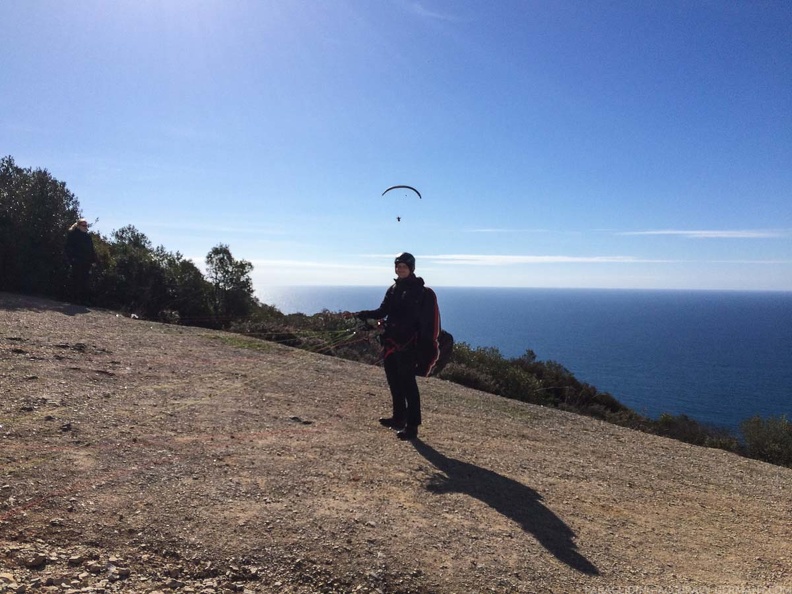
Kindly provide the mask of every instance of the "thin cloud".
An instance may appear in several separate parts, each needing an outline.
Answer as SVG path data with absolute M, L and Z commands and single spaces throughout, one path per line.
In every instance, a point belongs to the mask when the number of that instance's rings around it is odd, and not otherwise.
M 419 255 L 421 261 L 427 261 L 437 264 L 471 266 L 500 266 L 542 264 L 728 264 L 751 265 L 790 265 L 792 261 L 786 260 L 706 260 L 684 259 L 640 258 L 629 256 L 595 256 L 519 255 L 449 254 L 447 255 Z
M 427 255 L 421 256 L 422 259 L 441 264 L 485 266 L 532 264 L 556 264 L 570 263 L 574 264 L 585 263 L 597 264 L 604 263 L 632 263 L 667 262 L 667 260 L 655 260 L 641 259 L 630 256 L 586 256 L 582 257 L 551 255 L 491 255 L 469 254 L 450 254 L 446 255 Z
M 414 2 L 409 6 L 409 10 L 413 13 L 421 17 L 450 22 L 460 22 L 462 19 L 453 15 L 435 12 L 426 8 L 419 2 Z
M 650 230 L 648 231 L 638 231 L 617 233 L 618 235 L 631 236 L 678 236 L 696 239 L 766 239 L 779 238 L 788 235 L 776 230 Z
M 150 221 L 139 224 L 142 226 L 157 228 L 196 232 L 218 232 L 235 234 L 239 235 L 244 234 L 255 234 L 259 235 L 263 234 L 280 236 L 289 234 L 288 231 L 276 226 L 266 227 L 244 226 L 233 226 L 211 223 L 173 222 Z
M 379 266 L 361 266 L 358 264 L 346 264 L 333 262 L 302 260 L 282 259 L 251 259 L 250 262 L 255 266 L 260 266 L 265 268 L 312 269 L 320 269 L 325 270 L 329 269 L 338 270 L 359 270 L 363 268 L 380 271 L 382 268 Z
M 549 233 L 553 231 L 546 229 L 522 229 L 512 228 L 514 229 L 506 228 L 476 228 L 467 230 L 467 232 L 472 233 Z

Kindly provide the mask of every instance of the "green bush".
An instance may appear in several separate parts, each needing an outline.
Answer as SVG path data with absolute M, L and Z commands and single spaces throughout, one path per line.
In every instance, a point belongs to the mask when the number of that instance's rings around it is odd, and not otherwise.
M 659 419 L 650 425 L 653 433 L 700 446 L 713 447 L 730 451 L 739 451 L 739 441 L 725 429 L 710 426 L 699 422 L 683 414 L 679 415 L 662 414 Z
M 498 386 L 491 376 L 476 368 L 460 362 L 455 361 L 451 361 L 442 372 L 441 377 L 445 380 L 474 389 L 493 394 L 497 393 Z M 455 352 L 457 347 L 455 346 Z
M 763 419 L 757 415 L 746 420 L 741 424 L 741 428 L 747 451 L 747 455 L 773 464 L 792 467 L 792 423 L 784 416 Z
M 0 159 L 0 290 L 60 297 L 66 297 L 68 271 L 64 249 L 68 228 L 80 218 L 79 201 L 67 188 L 66 184 L 57 180 L 45 169 L 24 169 L 17 166 L 11 156 Z
M 135 313 L 146 318 L 157 319 L 159 312 L 165 309 L 173 310 L 167 302 L 167 289 L 164 272 L 156 258 L 150 242 L 145 235 L 130 225 L 113 232 L 112 241 L 108 243 L 107 258 L 94 276 L 95 302 L 105 306 Z
M 485 347 L 471 348 L 467 343 L 461 342 L 454 345 L 453 360 L 441 375 L 444 379 L 509 398 L 527 402 L 546 403 L 547 395 L 537 377 L 522 366 L 509 359 L 504 358 L 497 348 Z

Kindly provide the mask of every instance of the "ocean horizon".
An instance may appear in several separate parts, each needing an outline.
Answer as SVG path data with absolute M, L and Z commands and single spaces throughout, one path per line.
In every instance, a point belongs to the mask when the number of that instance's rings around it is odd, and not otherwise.
M 742 421 L 753 416 L 792 416 L 792 292 L 495 288 L 433 287 L 438 297 L 443 327 L 471 347 L 496 347 L 505 357 L 517 357 L 531 349 L 541 361 L 555 361 L 571 371 L 578 379 L 608 393 L 637 412 L 655 419 L 664 413 L 686 415 L 701 422 L 737 431 Z M 285 313 L 313 314 L 322 311 L 354 311 L 378 307 L 387 287 L 304 286 L 296 287 L 272 287 L 259 292 L 259 299 Z

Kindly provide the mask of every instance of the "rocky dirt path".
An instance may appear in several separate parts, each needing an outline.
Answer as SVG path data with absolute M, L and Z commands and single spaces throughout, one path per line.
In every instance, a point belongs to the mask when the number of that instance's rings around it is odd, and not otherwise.
M 387 409 L 387 389 L 380 369 L 219 332 L 157 324 L 40 299 L 0 294 L 0 592 L 358 592 L 367 593 L 792 592 L 792 470 L 627 430 L 568 413 L 504 400 L 435 379 L 421 381 L 425 421 L 419 442 L 402 443 L 375 422 Z

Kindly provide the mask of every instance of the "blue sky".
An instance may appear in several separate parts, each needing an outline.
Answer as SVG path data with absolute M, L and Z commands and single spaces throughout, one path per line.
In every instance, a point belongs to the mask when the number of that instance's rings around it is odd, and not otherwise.
M 434 286 L 492 286 L 792 290 L 792 3 L 785 1 L 711 1 L 353 0 L 2 0 L 0 10 L 0 151 L 24 167 L 45 167 L 78 196 L 85 216 L 104 234 L 131 223 L 157 244 L 201 262 L 213 245 L 227 243 L 235 257 L 252 261 L 256 287 L 304 284 L 385 286 L 392 277 L 392 255 L 407 249 L 418 257 L 418 273 Z M 406 191 L 381 192 L 395 183 L 418 187 L 422 200 Z

